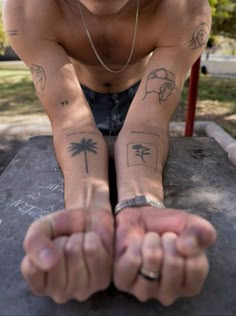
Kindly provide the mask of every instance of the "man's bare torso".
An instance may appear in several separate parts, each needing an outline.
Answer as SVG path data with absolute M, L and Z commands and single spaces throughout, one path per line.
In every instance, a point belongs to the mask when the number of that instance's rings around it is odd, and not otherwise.
M 75 68 L 80 83 L 85 85 L 97 92 L 108 93 L 123 91 L 141 79 L 144 71 L 149 61 L 152 52 L 157 48 L 165 46 L 172 46 L 178 45 L 178 32 L 176 28 L 180 23 L 183 30 L 184 16 L 187 10 L 187 0 L 140 0 L 140 7 L 137 34 L 134 50 L 132 57 L 128 66 L 123 72 L 114 74 L 108 71 L 101 65 L 94 53 L 83 25 L 77 0 L 49 0 L 45 1 L 35 0 L 13 0 L 24 3 L 25 11 L 30 14 L 36 36 L 42 37 L 58 43 L 63 47 Z M 126 63 L 130 54 L 134 34 L 137 0 L 130 0 L 120 12 L 114 15 L 97 16 L 92 14 L 87 8 L 81 5 L 84 17 L 96 49 L 104 63 L 112 69 L 117 70 L 122 68 Z
M 149 60 L 150 54 L 156 47 L 156 43 L 154 37 L 149 30 L 155 27 L 155 22 L 148 26 L 152 17 L 153 12 L 156 8 L 157 1 L 141 1 L 142 6 L 139 14 L 138 29 L 134 52 L 129 65 L 123 72 L 115 74 L 108 71 L 100 64 L 90 44 L 81 20 L 79 9 L 76 0 L 70 5 L 65 1 L 61 0 L 59 1 L 64 13 L 64 19 L 60 31 L 60 35 L 62 43 L 75 67 L 80 83 L 84 84 L 96 91 L 101 92 L 116 92 L 124 90 L 135 83 L 140 80 Z M 106 65 L 115 70 L 120 69 L 125 65 L 129 57 L 132 45 L 134 32 L 137 1 L 130 1 L 126 9 L 122 10 L 121 14 L 113 16 L 104 16 L 100 17 L 92 15 L 84 6 L 82 8 L 87 25 L 96 49 L 102 59 Z

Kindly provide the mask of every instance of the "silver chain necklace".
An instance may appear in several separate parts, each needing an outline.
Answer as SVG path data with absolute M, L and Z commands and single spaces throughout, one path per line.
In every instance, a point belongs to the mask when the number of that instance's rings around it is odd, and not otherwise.
M 135 44 L 136 40 L 137 31 L 139 15 L 139 0 L 137 0 L 137 4 L 136 17 L 134 32 L 133 41 L 130 54 L 126 64 L 120 69 L 118 70 L 114 70 L 108 67 L 103 61 L 97 51 L 93 42 L 92 38 L 90 34 L 86 23 L 85 20 L 79 0 L 77 0 L 78 5 L 80 12 L 80 13 L 85 30 L 91 46 L 98 60 L 105 69 L 112 73 L 120 73 L 124 70 L 125 70 L 129 63 L 133 54 Z

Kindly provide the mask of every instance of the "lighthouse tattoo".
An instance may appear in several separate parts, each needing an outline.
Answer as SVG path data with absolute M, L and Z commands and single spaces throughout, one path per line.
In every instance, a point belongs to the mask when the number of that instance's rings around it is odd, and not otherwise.
M 171 94 L 174 89 L 176 89 L 175 76 L 173 73 L 169 71 L 164 68 L 159 68 L 161 69 L 156 69 L 151 72 L 148 76 L 147 78 L 145 95 L 143 99 L 144 100 L 149 94 L 153 94 L 153 93 L 158 95 L 159 101 L 161 103 L 167 101 L 168 98 Z

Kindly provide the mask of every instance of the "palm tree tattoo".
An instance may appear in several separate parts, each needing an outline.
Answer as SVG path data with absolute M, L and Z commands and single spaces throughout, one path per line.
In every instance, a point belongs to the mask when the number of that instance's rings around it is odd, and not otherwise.
M 71 143 L 68 149 L 69 152 L 72 152 L 72 157 L 76 156 L 82 153 L 82 152 L 84 153 L 85 165 L 85 169 L 87 174 L 89 173 L 88 160 L 88 152 L 90 152 L 96 154 L 97 154 L 97 143 L 95 142 L 91 139 L 87 139 L 83 138 L 80 142 L 81 143 Z
M 145 95 L 143 99 L 144 100 L 149 94 L 153 94 L 154 93 L 158 95 L 159 99 L 159 103 L 166 101 L 171 94 L 174 89 L 176 89 L 175 76 L 172 72 L 169 71 L 164 68 L 159 68 L 161 69 L 156 69 L 151 72 L 148 76 L 147 78 Z
M 201 48 L 206 45 L 208 40 L 209 34 L 209 28 L 207 24 L 205 23 L 201 23 L 195 30 L 192 36 L 192 39 L 188 42 L 185 44 L 193 50 L 195 50 Z
M 32 64 L 30 68 L 30 72 L 31 70 L 33 80 L 36 87 L 38 86 L 39 88 L 39 92 L 43 97 L 44 95 L 45 88 L 46 82 L 46 74 L 43 67 L 40 66 L 35 64 Z
M 140 157 L 143 162 L 146 163 L 145 159 L 144 161 L 145 156 L 150 155 L 150 148 L 143 146 L 140 144 L 134 144 L 132 148 L 134 149 L 135 153 L 136 156 Z

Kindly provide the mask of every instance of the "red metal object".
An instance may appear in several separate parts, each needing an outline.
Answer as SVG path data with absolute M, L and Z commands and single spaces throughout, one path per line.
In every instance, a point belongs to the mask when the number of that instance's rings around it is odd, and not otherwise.
M 201 57 L 195 62 L 195 63 L 192 67 L 191 71 L 189 87 L 188 96 L 188 101 L 186 117 L 185 132 L 185 137 L 192 137 L 194 126 L 194 122 L 196 106 L 198 94 L 198 87 L 200 71 Z

